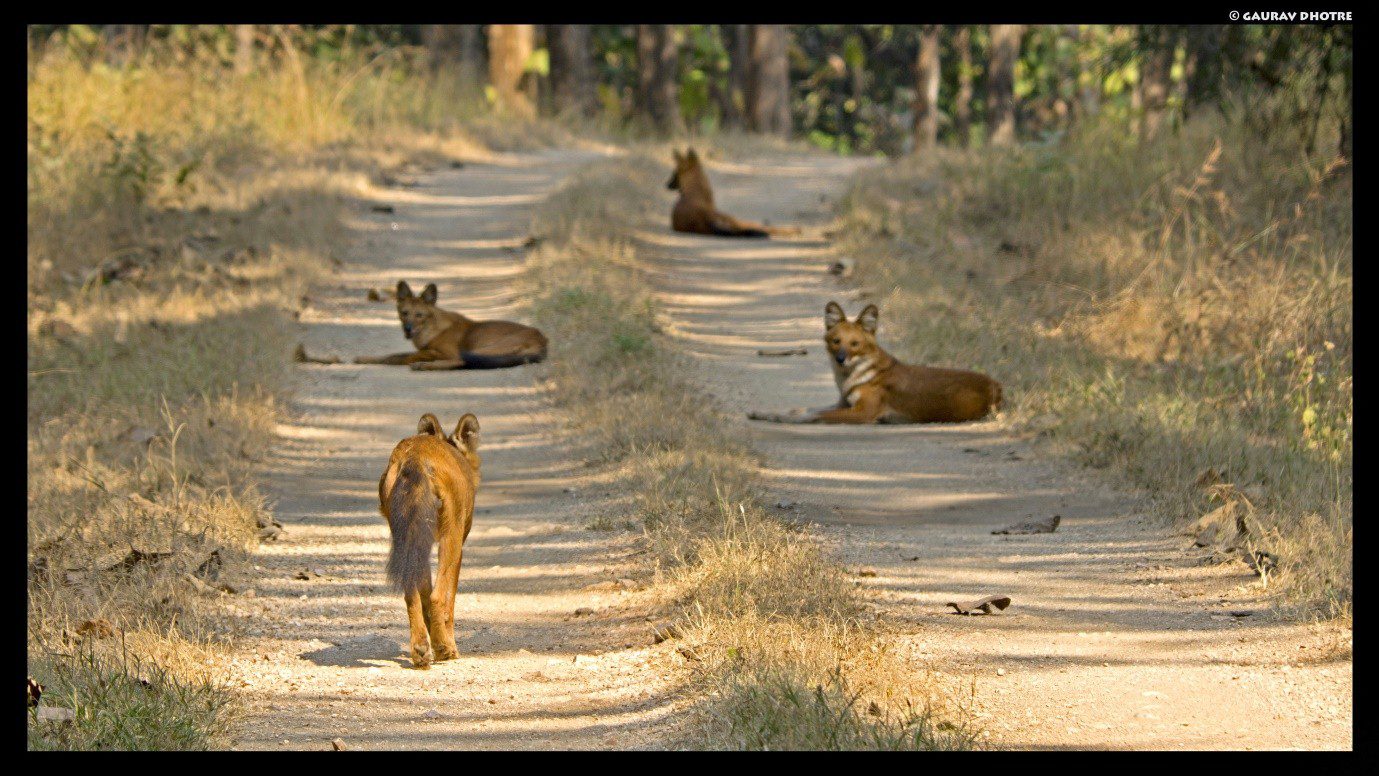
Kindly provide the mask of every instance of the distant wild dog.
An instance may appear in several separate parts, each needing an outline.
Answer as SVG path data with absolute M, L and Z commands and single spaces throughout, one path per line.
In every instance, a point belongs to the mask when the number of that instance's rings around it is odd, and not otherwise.
M 737 219 L 716 209 L 710 184 L 696 151 L 689 147 L 684 155 L 673 149 L 675 169 L 667 185 L 670 190 L 679 190 L 680 194 L 672 210 L 672 230 L 680 232 L 740 237 L 767 237 L 773 234 L 781 235 L 799 233 L 795 228 L 774 228 Z
M 479 425 L 475 415 L 464 414 L 452 435 L 446 437 L 436 416 L 428 412 L 420 418 L 417 435 L 403 439 L 395 448 L 379 484 L 380 511 L 390 524 L 391 546 L 386 567 L 387 578 L 404 594 L 410 627 L 410 658 L 414 666 L 425 669 L 433 660 L 442 661 L 458 657 L 454 634 L 454 605 L 462 559 L 462 548 L 472 526 L 475 495 L 480 480 Z M 439 545 L 437 573 L 433 585 L 430 568 L 431 546 Z
M 427 284 L 420 296 L 415 296 L 406 281 L 399 281 L 396 292 L 397 308 L 405 337 L 412 341 L 417 351 L 376 357 L 366 356 L 354 358 L 357 364 L 409 365 L 415 370 L 485 369 L 510 367 L 542 361 L 547 355 L 547 339 L 538 329 L 510 321 L 474 321 L 459 313 L 443 310 L 436 306 L 438 292 L 435 283 Z
M 900 362 L 880 347 L 876 340 L 879 312 L 875 305 L 868 305 L 854 321 L 849 321 L 840 305 L 831 301 L 825 308 L 825 342 L 840 397 L 837 405 L 815 410 L 796 410 L 790 413 L 752 412 L 749 418 L 784 423 L 840 423 L 863 424 L 878 422 L 901 423 L 959 422 L 980 419 L 999 407 L 1002 396 L 1001 384 L 984 374 L 971 371 L 911 365 Z

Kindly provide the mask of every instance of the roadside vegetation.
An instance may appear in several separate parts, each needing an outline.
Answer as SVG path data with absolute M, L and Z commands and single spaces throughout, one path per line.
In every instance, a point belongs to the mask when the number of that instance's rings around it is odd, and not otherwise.
M 45 688 L 40 705 L 74 710 L 74 721 L 39 721 L 31 708 L 30 748 L 99 749 L 200 749 L 216 745 L 233 709 L 212 645 L 229 636 L 218 613 L 246 591 L 245 559 L 261 535 L 270 540 L 276 528 L 254 473 L 282 411 L 294 351 L 293 318 L 308 304 L 307 288 L 345 250 L 345 221 L 373 185 L 405 177 L 424 166 L 483 155 L 489 142 L 543 144 L 548 137 L 484 114 L 442 86 L 446 75 L 396 56 L 377 59 L 371 51 L 344 51 L 338 58 L 304 57 L 286 41 L 267 41 L 251 71 L 233 72 L 214 34 L 204 28 L 151 43 L 138 58 L 114 65 L 98 38 L 78 28 L 30 43 L 28 70 L 27 330 L 28 334 L 28 673 Z
M 1084 124 L 1057 145 L 945 150 L 859 173 L 842 205 L 838 252 L 857 259 L 857 282 L 875 293 L 883 314 L 883 338 L 905 360 L 983 369 L 1005 382 L 1006 418 L 1047 437 L 1087 466 L 1112 470 L 1150 490 L 1163 517 L 1185 523 L 1229 503 L 1245 530 L 1236 549 L 1272 553 L 1280 564 L 1270 583 L 1283 605 L 1309 615 L 1348 619 L 1352 595 L 1353 379 L 1353 181 L 1348 163 L 1331 153 L 1308 153 L 1306 128 L 1253 126 L 1246 112 L 1272 113 L 1273 106 L 1255 104 L 1200 115 L 1176 132 L 1141 144 L 1123 123 Z M 1239 551 L 1215 555 L 1219 562 L 1240 563 Z
M 545 241 L 529 258 L 528 278 L 536 324 L 563 344 L 548 363 L 554 398 L 570 415 L 570 438 L 616 471 L 636 500 L 630 518 L 643 531 L 654 563 L 670 587 L 681 653 L 692 666 L 702 699 L 682 744 L 696 749 L 960 749 L 973 741 L 960 712 L 886 650 L 856 584 L 823 553 L 809 533 L 778 520 L 762 508 L 755 486 L 756 459 L 728 418 L 691 382 L 689 363 L 659 331 L 659 313 L 643 273 L 651 258 L 634 233 L 665 214 L 646 209 L 665 180 L 665 148 L 655 158 L 643 153 L 590 166 L 539 207 L 532 230 Z

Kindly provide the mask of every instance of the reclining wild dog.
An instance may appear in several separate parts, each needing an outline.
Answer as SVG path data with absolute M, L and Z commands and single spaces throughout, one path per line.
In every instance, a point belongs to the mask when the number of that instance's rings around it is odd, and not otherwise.
M 689 147 L 684 155 L 673 149 L 675 169 L 666 187 L 681 192 L 672 210 L 672 229 L 679 232 L 740 237 L 767 237 L 771 235 L 797 234 L 799 230 L 792 228 L 774 228 L 737 219 L 716 209 L 710 184 L 696 151 Z
M 1000 383 L 983 374 L 971 371 L 911 365 L 900 362 L 879 346 L 876 340 L 879 312 L 875 305 L 868 305 L 854 321 L 849 321 L 840 305 L 831 301 L 825 308 L 825 343 L 840 395 L 837 405 L 814 410 L 795 410 L 789 413 L 751 412 L 749 418 L 782 423 L 915 423 L 971 421 L 984 417 L 1000 405 L 1002 392 Z
M 543 360 L 547 354 L 547 339 L 538 329 L 510 321 L 474 321 L 459 313 L 443 310 L 436 306 L 438 292 L 435 283 L 427 284 L 420 296 L 415 296 L 406 281 L 399 281 L 396 293 L 397 307 L 405 338 L 411 340 L 417 351 L 375 357 L 365 356 L 354 358 L 356 364 L 409 365 L 415 370 L 484 369 L 511 367 Z
M 462 548 L 472 526 L 475 493 L 480 482 L 479 425 L 475 415 L 464 414 L 452 435 L 446 437 L 436 416 L 428 412 L 420 418 L 416 435 L 404 439 L 395 447 L 379 484 L 380 511 L 390 525 L 391 545 L 386 567 L 387 578 L 404 593 L 410 628 L 410 657 L 414 667 L 427 668 L 433 660 L 442 661 L 459 657 L 454 635 L 454 605 L 462 559 Z M 431 547 L 439 544 L 438 567 L 433 586 L 430 565 Z

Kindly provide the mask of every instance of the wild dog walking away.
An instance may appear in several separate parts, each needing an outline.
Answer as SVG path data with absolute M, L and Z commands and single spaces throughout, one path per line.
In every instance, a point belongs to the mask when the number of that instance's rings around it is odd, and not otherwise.
M 433 660 L 442 661 L 459 657 L 454 635 L 454 603 L 461 566 L 463 545 L 472 527 L 475 494 L 480 481 L 479 424 L 474 414 L 464 414 L 452 435 L 446 436 L 436 416 L 428 412 L 420 418 L 416 435 L 399 441 L 379 482 L 380 511 L 390 524 L 391 544 L 386 570 L 389 581 L 403 592 L 410 626 L 410 657 L 414 666 L 425 669 Z M 433 584 L 430 566 L 431 547 L 439 544 L 438 567 Z
M 438 291 L 435 284 L 427 284 L 420 296 L 415 296 L 406 281 L 399 281 L 396 294 L 398 312 L 405 335 L 418 350 L 376 357 L 368 356 L 358 357 L 353 361 L 358 364 L 409 365 L 415 370 L 484 369 L 512 367 L 542 361 L 547 353 L 547 339 L 538 329 L 510 321 L 475 321 L 459 313 L 445 310 L 436 306 Z
M 829 302 L 825 309 L 825 343 L 840 395 L 837 405 L 814 410 L 796 410 L 790 413 L 752 412 L 749 418 L 782 423 L 843 423 L 862 424 L 880 422 L 905 423 L 957 422 L 981 419 L 1000 406 L 1002 385 L 986 375 L 971 371 L 903 364 L 880 347 L 876 340 L 879 312 L 875 305 L 868 305 L 854 321 L 849 321 L 839 303 Z
M 689 147 L 683 156 L 676 150 L 672 151 L 675 163 L 675 169 L 667 185 L 670 190 L 679 190 L 680 194 L 672 210 L 672 230 L 680 232 L 740 237 L 768 237 L 773 234 L 781 235 L 799 233 L 795 228 L 774 228 L 737 219 L 716 209 L 710 184 L 696 151 Z

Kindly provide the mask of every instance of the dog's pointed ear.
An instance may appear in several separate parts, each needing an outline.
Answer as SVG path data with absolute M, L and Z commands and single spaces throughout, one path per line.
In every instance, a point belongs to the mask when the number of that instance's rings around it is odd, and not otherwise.
M 433 413 L 424 413 L 419 420 L 417 430 L 418 435 L 432 435 L 444 437 L 444 433 L 439 419 Z
M 399 281 L 396 288 L 396 299 L 411 299 L 414 295 L 409 285 L 406 281 Z
M 458 422 L 454 433 L 451 438 L 458 446 L 471 452 L 476 452 L 479 446 L 480 436 L 479 422 L 476 416 L 471 413 L 466 413 Z
M 438 291 L 437 286 L 433 283 L 428 283 L 421 294 L 420 299 L 427 304 L 435 304 L 438 297 Z
M 869 304 L 859 315 L 857 320 L 864 330 L 871 334 L 875 334 L 878 326 L 879 310 L 875 304 Z
M 692 147 L 688 147 L 685 155 L 685 159 L 690 162 L 694 163 L 698 163 L 699 159 L 696 151 Z
M 826 330 L 830 330 L 842 322 L 846 321 L 846 316 L 841 306 L 836 301 L 830 301 L 825 308 L 825 312 L 824 319 Z

